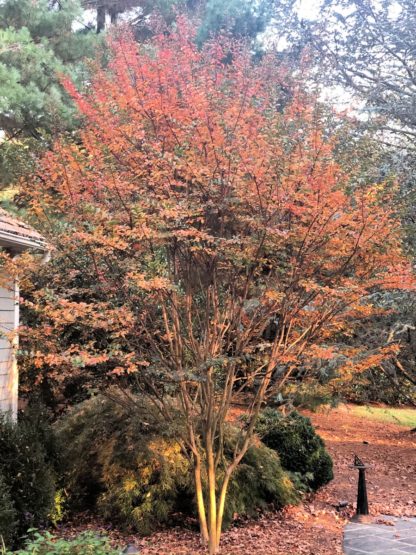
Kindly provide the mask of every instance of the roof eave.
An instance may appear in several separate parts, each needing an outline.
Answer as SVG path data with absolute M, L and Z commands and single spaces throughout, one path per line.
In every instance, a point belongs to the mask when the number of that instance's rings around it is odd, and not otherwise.
M 1 230 L 0 231 L 0 246 L 20 251 L 23 251 L 27 249 L 32 249 L 44 252 L 48 251 L 47 244 L 39 240 L 32 239 L 28 237 L 18 235 Z

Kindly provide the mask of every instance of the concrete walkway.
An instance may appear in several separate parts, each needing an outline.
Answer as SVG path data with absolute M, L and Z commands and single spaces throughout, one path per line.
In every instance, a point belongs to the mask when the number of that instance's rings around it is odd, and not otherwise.
M 383 516 L 377 520 L 391 522 L 393 525 L 381 524 L 363 524 L 356 522 L 351 522 L 345 527 L 344 534 L 344 551 L 346 555 L 416 555 L 416 518 L 396 518 L 387 516 Z

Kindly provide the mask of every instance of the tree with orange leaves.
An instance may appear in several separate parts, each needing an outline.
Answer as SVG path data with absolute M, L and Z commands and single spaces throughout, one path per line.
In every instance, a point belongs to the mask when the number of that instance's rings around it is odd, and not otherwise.
M 112 38 L 112 59 L 107 70 L 97 69 L 88 92 L 80 94 L 69 80 L 64 83 L 84 117 L 84 127 L 77 142 L 58 141 L 45 157 L 35 179 L 25 189 L 31 213 L 54 249 L 53 266 L 62 269 L 32 299 L 31 308 L 41 316 L 33 337 L 40 339 L 35 356 L 36 364 L 93 373 L 105 383 L 111 378 L 123 385 L 126 401 L 130 400 L 129 386 L 149 397 L 168 421 L 179 411 L 185 427 L 178 440 L 193 464 L 200 530 L 210 554 L 218 553 L 229 480 L 252 442 L 256 419 L 263 404 L 290 381 L 299 384 L 311 362 L 341 355 L 333 345 L 333 337 L 352 329 L 356 321 L 373 313 L 369 295 L 376 290 L 411 286 L 410 270 L 401 250 L 400 231 L 388 192 L 380 184 L 350 191 L 348 177 L 333 159 L 331 140 L 325 138 L 313 109 L 297 92 L 292 103 L 281 110 L 278 91 L 288 77 L 271 54 L 254 65 L 249 52 L 239 44 L 219 38 L 198 49 L 187 21 L 179 20 L 176 33 L 159 35 L 151 46 L 140 48 L 126 36 Z M 224 456 L 224 430 L 234 398 L 247 392 L 246 424 L 241 429 L 231 459 Z M 390 347 L 372 353 L 370 363 L 389 355 Z

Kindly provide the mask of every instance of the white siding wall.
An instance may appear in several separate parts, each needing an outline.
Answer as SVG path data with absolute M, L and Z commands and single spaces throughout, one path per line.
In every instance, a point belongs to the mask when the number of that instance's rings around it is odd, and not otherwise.
M 6 286 L 4 278 L 1 279 L 0 294 L 0 411 L 9 412 L 15 418 L 17 414 L 18 384 L 18 376 L 15 352 L 17 348 L 17 331 L 19 315 L 19 298 L 17 286 Z

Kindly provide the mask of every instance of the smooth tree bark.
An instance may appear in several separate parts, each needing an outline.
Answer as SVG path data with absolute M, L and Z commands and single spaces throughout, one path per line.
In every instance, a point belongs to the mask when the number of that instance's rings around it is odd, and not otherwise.
M 178 440 L 193 463 L 196 497 L 202 537 L 211 554 L 218 553 L 229 482 L 252 442 L 257 415 L 266 401 L 289 384 L 293 387 L 313 377 L 315 362 L 338 358 L 340 375 L 360 371 L 395 352 L 394 343 L 365 357 L 358 348 L 329 346 L 334 336 L 352 331 L 355 321 L 373 314 L 369 294 L 379 289 L 412 286 L 408 264 L 402 254 L 399 224 L 395 220 L 391 192 L 380 184 L 354 189 L 343 169 L 334 162 L 331 139 L 323 135 L 316 111 L 271 53 L 255 64 L 243 44 L 220 37 L 197 49 L 191 24 L 180 18 L 176 32 L 161 34 L 149 46 L 139 48 L 125 33 L 112 39 L 112 58 L 106 70 L 97 68 L 88 92 L 80 94 L 69 80 L 64 83 L 83 116 L 85 125 L 76 142 L 58 140 L 25 190 L 31 216 L 55 249 L 50 278 L 26 306 L 37 314 L 37 328 L 31 331 L 33 341 L 42 336 L 33 353 L 38 369 L 53 372 L 81 372 L 104 385 L 116 380 L 134 411 L 132 390 L 148 396 L 168 422 L 180 414 L 183 426 L 178 432 Z M 247 405 L 246 418 L 229 453 L 225 443 L 232 404 L 243 396 Z M 283 85 L 293 88 L 293 101 L 283 108 L 278 98 Z

